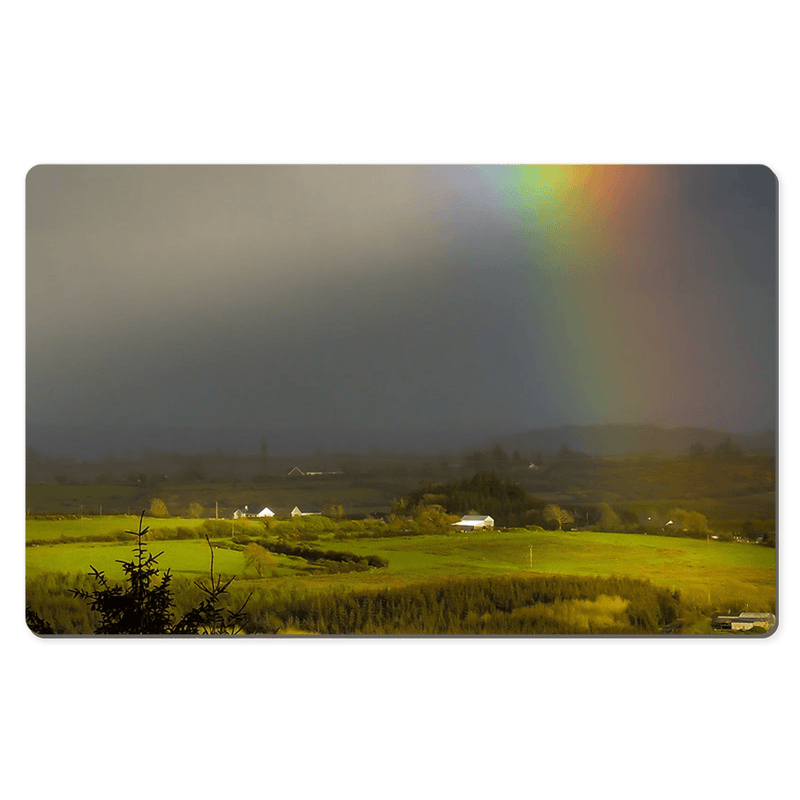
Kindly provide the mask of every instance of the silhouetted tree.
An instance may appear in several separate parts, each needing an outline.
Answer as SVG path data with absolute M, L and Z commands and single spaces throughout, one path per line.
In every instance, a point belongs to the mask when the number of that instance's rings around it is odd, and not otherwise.
M 26 606 L 26 624 L 33 633 L 40 635 L 46 635 L 55 634 L 55 630 L 44 619 L 34 612 L 30 606 Z
M 144 510 L 140 516 L 138 532 L 126 531 L 137 538 L 133 561 L 121 561 L 127 585 L 123 586 L 110 583 L 103 572 L 90 565 L 97 587 L 91 593 L 81 589 L 71 589 L 73 596 L 86 600 L 100 616 L 100 622 L 94 634 L 131 635 L 195 634 L 208 633 L 240 633 L 244 610 L 249 597 L 238 611 L 232 612 L 218 607 L 219 599 L 225 594 L 232 579 L 224 582 L 213 574 L 213 549 L 206 535 L 206 539 L 211 549 L 210 583 L 194 582 L 206 598 L 181 618 L 177 623 L 173 622 L 173 598 L 170 569 L 161 574 L 156 562 L 162 553 L 150 554 L 143 540 L 150 528 L 142 528 Z

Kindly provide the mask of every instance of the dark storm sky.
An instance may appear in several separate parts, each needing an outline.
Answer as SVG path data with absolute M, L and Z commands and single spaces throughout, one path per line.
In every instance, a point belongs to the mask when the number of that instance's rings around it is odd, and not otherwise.
M 653 354 L 682 353 L 669 362 L 670 382 L 692 381 L 679 403 L 655 402 L 666 393 L 653 378 L 634 404 L 625 378 L 586 378 L 585 401 L 576 401 L 577 377 L 570 372 L 568 348 L 596 347 L 598 358 L 619 365 L 631 336 L 606 341 L 601 332 L 613 313 L 618 327 L 627 297 L 621 284 L 616 308 L 584 301 L 570 308 L 569 276 L 540 277 L 534 251 L 483 176 L 466 167 L 165 167 L 39 166 L 27 178 L 27 420 L 98 425 L 119 423 L 258 428 L 297 427 L 384 431 L 466 429 L 511 432 L 564 423 L 635 422 L 753 430 L 774 425 L 776 396 L 775 307 L 775 182 L 765 168 L 684 168 L 670 198 L 671 216 L 656 208 L 639 229 L 655 261 L 641 263 L 637 293 L 655 291 L 654 305 L 669 318 L 652 345 Z M 554 336 L 554 324 L 570 325 L 570 313 L 581 315 L 566 337 Z M 603 410 L 591 399 L 603 390 Z M 680 376 L 682 358 L 692 362 Z

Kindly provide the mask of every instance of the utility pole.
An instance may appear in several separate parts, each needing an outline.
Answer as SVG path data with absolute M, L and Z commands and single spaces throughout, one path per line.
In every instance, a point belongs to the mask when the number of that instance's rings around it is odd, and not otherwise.
M 531 544 L 529 547 L 530 568 L 532 571 L 533 564 L 533 560 L 532 555 L 533 547 Z
M 215 519 L 219 520 L 218 513 L 218 501 L 215 501 Z

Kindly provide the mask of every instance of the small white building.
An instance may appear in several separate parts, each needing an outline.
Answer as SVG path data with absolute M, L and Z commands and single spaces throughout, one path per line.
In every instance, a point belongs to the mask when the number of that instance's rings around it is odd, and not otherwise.
M 771 630 L 775 624 L 776 618 L 774 614 L 770 613 L 746 612 L 741 612 L 739 616 L 727 615 L 716 615 L 712 620 L 712 629 L 717 630 L 750 630 L 755 627 L 762 628 L 767 631 Z
M 453 523 L 453 527 L 464 530 L 493 529 L 494 521 L 492 517 L 487 515 L 464 515 L 460 521 Z
M 291 517 L 302 516 L 307 516 L 320 515 L 320 512 L 302 512 L 297 505 L 291 511 Z
M 236 509 L 233 514 L 233 518 L 236 519 L 251 517 L 275 517 L 274 513 L 267 507 L 265 507 L 255 515 L 246 504 L 242 509 Z

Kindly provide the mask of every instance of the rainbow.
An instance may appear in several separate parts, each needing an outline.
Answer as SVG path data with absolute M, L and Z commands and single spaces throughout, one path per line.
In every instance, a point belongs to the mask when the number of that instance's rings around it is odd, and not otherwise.
M 670 370 L 680 366 L 682 353 L 666 352 L 658 326 L 659 313 L 667 314 L 673 297 L 659 297 L 658 261 L 650 251 L 653 230 L 663 231 L 678 184 L 674 168 L 654 166 L 485 166 L 468 168 L 481 179 L 499 219 L 517 233 L 521 256 L 520 268 L 528 280 L 532 313 L 547 323 L 536 327 L 549 333 L 554 375 L 542 376 L 543 381 L 557 381 L 572 401 L 563 410 L 563 421 L 579 419 L 596 424 L 617 421 L 642 422 L 673 417 L 677 423 L 681 415 L 680 387 L 676 391 Z M 536 397 L 530 400 L 535 411 Z
M 659 185 L 657 167 L 615 166 L 549 166 L 486 167 L 477 168 L 501 195 L 503 208 L 516 219 L 532 260 L 542 269 L 582 274 L 628 263 L 628 259 L 621 259 L 612 266 L 611 259 L 640 244 L 643 223 L 648 211 L 661 195 L 664 187 Z

